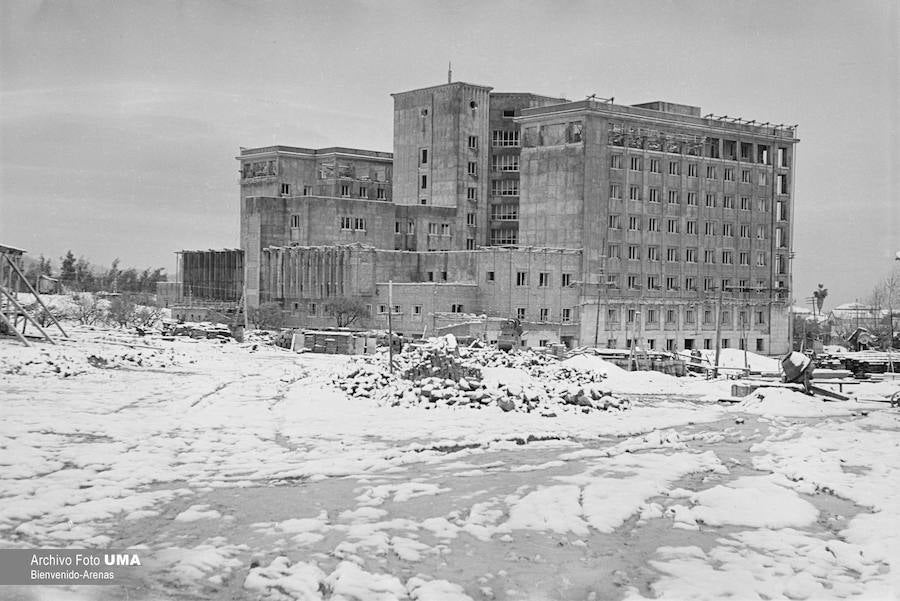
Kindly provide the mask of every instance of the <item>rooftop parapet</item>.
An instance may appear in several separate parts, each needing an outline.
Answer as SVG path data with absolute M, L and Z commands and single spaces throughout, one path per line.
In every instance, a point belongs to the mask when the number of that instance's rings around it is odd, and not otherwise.
M 342 155 L 362 157 L 376 159 L 381 159 L 385 161 L 392 161 L 394 155 L 390 152 L 386 152 L 352 148 L 346 147 L 331 147 L 316 149 L 279 145 L 254 148 L 240 148 L 240 155 L 235 158 L 240 159 L 250 157 L 257 157 L 261 155 L 284 154 L 315 156 Z
M 550 116 L 583 112 L 597 113 L 612 118 L 631 118 L 709 131 L 718 131 L 733 134 L 742 132 L 750 135 L 794 141 L 799 141 L 795 136 L 797 125 L 774 124 L 769 122 L 760 123 L 755 120 L 746 120 L 740 117 L 718 116 L 711 114 L 700 116 L 700 108 L 691 106 L 658 101 L 635 106 L 619 105 L 610 102 L 587 99 L 568 103 L 523 109 L 516 121 L 524 123 Z M 646 108 L 650 106 L 657 108 Z

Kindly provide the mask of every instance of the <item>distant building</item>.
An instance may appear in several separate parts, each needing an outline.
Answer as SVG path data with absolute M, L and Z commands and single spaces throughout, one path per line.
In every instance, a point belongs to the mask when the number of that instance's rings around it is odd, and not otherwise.
M 717 327 L 722 345 L 775 354 L 789 349 L 794 166 L 797 140 L 793 128 L 701 114 L 700 108 L 661 101 L 629 106 L 591 99 L 576 102 L 526 93 L 498 93 L 485 86 L 457 82 L 394 94 L 394 154 L 343 148 L 315 150 L 283 146 L 241 150 L 241 243 L 247 299 L 251 307 L 266 302 L 280 303 L 290 324 L 328 326 L 328 299 L 353 295 L 371 308 L 361 327 L 384 327 L 390 310 L 397 328 L 407 334 L 434 333 L 481 316 L 521 319 L 527 346 L 560 342 L 572 345 L 682 349 L 715 347 Z M 387 304 L 387 281 L 394 281 L 393 307 Z

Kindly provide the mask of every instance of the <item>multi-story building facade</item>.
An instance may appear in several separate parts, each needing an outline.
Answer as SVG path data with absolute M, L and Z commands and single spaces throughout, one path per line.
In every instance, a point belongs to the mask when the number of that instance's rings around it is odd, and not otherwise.
M 788 350 L 794 167 L 797 141 L 792 128 L 700 115 L 700 108 L 663 102 L 626 106 L 592 100 L 577 102 L 525 93 L 495 93 L 489 87 L 457 82 L 394 94 L 394 154 L 343 148 L 315 150 L 281 146 L 241 150 L 241 230 L 246 296 L 250 305 L 279 302 L 290 324 L 322 326 L 332 322 L 324 310 L 330 300 L 343 296 L 357 297 L 370 307 L 361 327 L 383 327 L 390 311 L 399 330 L 412 334 L 431 333 L 448 324 L 492 317 L 515 317 L 524 323 L 526 344 L 556 342 L 613 347 L 713 348 L 717 343 L 773 354 Z M 387 301 L 387 282 L 393 282 L 393 307 Z
M 738 346 L 748 339 L 752 350 L 767 352 L 786 350 L 788 336 L 795 143 L 793 130 L 700 116 L 700 108 L 657 102 L 628 107 L 588 100 L 525 110 L 519 120 L 522 128 L 520 222 L 520 244 L 580 249 L 584 252 L 580 282 L 596 300 L 583 299 L 582 323 L 596 323 L 594 337 L 610 346 L 627 343 L 629 330 L 652 346 L 675 348 L 713 347 L 717 330 L 724 346 Z
M 243 148 L 236 158 L 241 164 L 240 172 L 241 198 L 266 196 L 270 197 L 321 196 L 386 201 L 391 202 L 393 162 L 391 153 L 337 147 L 321 149 L 313 149 L 285 146 L 272 146 L 259 148 Z

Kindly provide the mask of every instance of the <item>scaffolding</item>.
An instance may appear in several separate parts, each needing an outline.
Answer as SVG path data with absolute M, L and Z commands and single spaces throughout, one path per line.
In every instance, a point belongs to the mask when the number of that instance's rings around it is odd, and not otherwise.
M 22 258 L 25 252 L 23 249 L 0 244 L 0 331 L 13 335 L 26 346 L 32 346 L 26 335 L 28 323 L 32 325 L 39 333 L 41 338 L 55 344 L 54 340 L 47 332 L 30 309 L 25 307 L 18 299 L 20 291 L 27 291 L 33 296 L 37 304 L 56 326 L 64 337 L 69 337 L 52 313 L 43 302 L 38 292 L 27 279 L 22 271 Z

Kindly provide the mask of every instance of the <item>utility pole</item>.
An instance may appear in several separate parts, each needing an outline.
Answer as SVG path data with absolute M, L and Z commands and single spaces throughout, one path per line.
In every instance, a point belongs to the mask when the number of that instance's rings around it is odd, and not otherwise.
M 599 344 L 599 329 L 601 300 L 601 294 L 606 286 L 606 255 L 602 255 L 600 258 L 602 262 L 602 266 L 598 275 L 597 290 L 597 297 L 595 321 L 595 328 L 594 347 L 597 348 Z
M 749 317 L 750 312 L 749 305 L 746 311 L 745 310 L 746 318 L 743 315 L 740 320 L 741 322 L 741 337 L 743 349 L 744 361 L 744 366 L 747 371 L 745 375 L 749 375 L 749 368 L 747 342 L 746 332 L 747 328 L 746 322 Z
M 723 291 L 723 287 L 720 286 L 717 304 L 716 319 L 716 330 L 715 363 L 713 371 L 713 378 L 718 377 L 718 370 L 721 348 L 721 331 L 722 313 Z
M 392 297 L 392 280 L 389 280 L 388 295 L 388 332 L 389 354 L 389 370 L 392 375 L 394 370 L 393 355 L 393 344 L 392 321 L 392 312 L 393 308 Z

